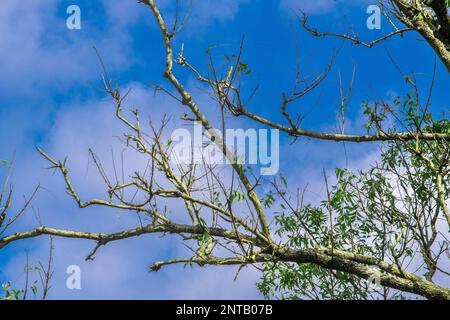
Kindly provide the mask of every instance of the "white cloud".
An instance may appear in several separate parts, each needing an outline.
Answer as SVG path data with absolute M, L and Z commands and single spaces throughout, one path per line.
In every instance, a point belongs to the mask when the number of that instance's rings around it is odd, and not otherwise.
M 232 281 L 237 268 L 231 267 L 183 269 L 182 265 L 168 267 L 157 273 L 148 273 L 148 268 L 153 261 L 182 257 L 189 257 L 193 254 L 184 247 L 178 236 L 168 236 L 161 240 L 158 236 L 145 236 L 109 244 L 99 250 L 95 262 L 85 262 L 84 258 L 95 247 L 92 242 L 69 239 L 55 239 L 55 277 L 52 282 L 53 287 L 50 298 L 78 299 L 107 298 L 139 299 L 144 298 L 259 298 L 254 284 L 259 274 L 253 269 L 244 270 L 236 282 Z M 74 186 L 85 201 L 93 197 L 105 197 L 105 188 L 93 164 L 88 165 L 88 149 L 92 148 L 102 161 L 106 172 L 113 176 L 110 150 L 114 150 L 118 164 L 123 144 L 113 137 L 124 133 L 124 126 L 115 118 L 112 103 L 106 100 L 95 100 L 80 104 L 64 105 L 58 114 L 43 146 L 48 153 L 58 159 L 68 156 L 68 165 Z M 16 167 L 15 182 L 17 187 L 16 194 L 27 194 L 25 185 L 30 185 L 32 181 L 42 181 L 43 188 L 33 205 L 39 209 L 41 221 L 44 225 L 73 230 L 84 230 L 98 232 L 113 232 L 137 226 L 138 220 L 135 214 L 97 207 L 80 210 L 65 192 L 61 175 L 40 169 L 49 164 L 35 153 L 22 153 Z M 154 97 L 152 91 L 136 83 L 130 85 L 133 89 L 125 103 L 126 107 L 137 107 L 142 111 L 141 118 L 143 126 L 148 123 L 149 115 L 156 125 L 163 113 L 179 112 L 179 108 L 172 99 L 161 95 Z M 45 260 L 48 253 L 48 239 L 43 237 L 8 246 L 2 254 L 13 254 L 2 273 L 15 280 L 24 263 L 24 248 L 29 248 L 31 261 Z M 65 286 L 67 265 L 80 265 L 82 272 L 82 291 L 69 291 Z M 146 162 L 132 151 L 125 154 L 125 174 L 130 173 Z M 31 212 L 16 225 L 19 230 L 28 230 L 35 227 L 37 222 Z M 172 201 L 167 204 L 175 216 L 186 215 L 182 204 Z M 25 279 L 21 277 L 16 285 Z
M 248 3 L 251 0 L 232 0 L 228 1 L 206 0 L 202 0 L 200 1 L 193 1 L 192 15 L 189 24 L 191 28 L 206 28 L 211 27 L 212 23 L 215 22 L 223 23 L 233 19 L 236 14 L 239 10 L 241 5 Z
M 89 28 L 85 26 L 80 30 L 67 30 L 66 25 L 66 13 L 59 8 L 57 0 L 25 1 L 3 0 L 0 12 L 0 36 L 3 50 L 0 54 L 0 67 L 2 71 L 1 85 L 10 91 L 25 95 L 36 94 L 37 89 L 41 89 L 49 85 L 56 87 L 73 83 L 80 80 L 97 76 L 98 64 L 92 46 L 96 45 L 100 51 L 108 53 L 104 60 L 115 69 L 122 68 L 130 63 L 127 48 L 130 40 L 129 36 L 120 29 L 121 25 L 113 24 L 104 32 L 100 32 L 99 28 Z
M 132 52 L 134 38 L 129 31 L 131 27 L 141 22 L 154 22 L 150 10 L 132 0 L 102 1 L 104 12 L 99 8 L 90 6 L 81 2 L 82 30 L 67 30 L 66 25 L 67 13 L 57 0 L 26 1 L 3 0 L 0 10 L 0 37 L 2 44 L 0 55 L 0 67 L 2 74 L 0 85 L 10 93 L 33 95 L 48 86 L 52 88 L 71 85 L 82 80 L 86 81 L 98 76 L 100 71 L 98 61 L 92 47 L 97 47 L 111 72 L 125 69 L 135 61 Z M 199 35 L 216 23 L 223 23 L 234 18 L 240 6 L 249 0 L 233 0 L 225 3 L 211 0 L 194 1 L 189 20 L 189 34 Z M 174 16 L 175 2 L 167 0 L 159 3 L 169 22 Z M 92 16 L 97 16 L 99 21 L 93 20 Z M 93 12 L 94 8 L 99 13 Z
M 69 166 L 74 184 L 84 198 L 103 195 L 103 185 L 92 164 L 88 167 L 88 149 L 92 148 L 104 162 L 106 168 L 111 174 L 111 149 L 115 150 L 117 159 L 123 145 L 112 137 L 123 132 L 123 127 L 114 119 L 110 102 L 92 100 L 87 102 L 64 104 L 54 116 L 38 97 L 48 94 L 46 90 L 35 91 L 44 87 L 66 86 L 98 76 L 98 63 L 90 46 L 95 44 L 104 55 L 106 65 L 120 71 L 133 63 L 129 49 L 133 40 L 127 30 L 143 19 L 154 20 L 150 12 L 132 0 L 104 1 L 108 28 L 77 32 L 65 29 L 64 14 L 56 13 L 57 0 L 25 1 L 3 0 L 0 10 L 0 36 L 4 50 L 0 53 L 0 66 L 3 70 L 0 85 L 33 101 L 32 113 L 10 111 L 16 118 L 7 117 L 7 125 L 23 125 L 19 131 L 24 136 L 37 126 L 46 126 L 50 128 L 43 138 L 46 151 L 59 159 L 69 156 Z M 255 298 L 257 293 L 254 285 L 259 273 L 249 270 L 243 272 L 237 282 L 232 281 L 236 268 L 213 268 L 185 270 L 180 266 L 173 266 L 153 274 L 148 274 L 147 268 L 152 261 L 189 255 L 181 246 L 178 238 L 160 240 L 156 237 L 141 238 L 110 244 L 98 252 L 96 261 L 88 264 L 82 261 L 94 244 L 82 241 L 60 239 L 56 241 L 54 298 Z M 134 226 L 137 222 L 136 216 L 98 208 L 79 210 L 65 192 L 61 176 L 42 170 L 47 164 L 29 145 L 26 150 L 12 134 L 7 140 L 20 148 L 15 174 L 16 195 L 29 194 L 30 189 L 41 180 L 45 188 L 33 204 L 39 209 L 43 224 L 70 229 L 80 229 L 96 231 L 115 231 Z M 340 145 L 327 149 L 327 157 L 322 157 L 325 142 L 304 148 L 300 141 L 292 147 L 295 151 L 282 153 L 302 164 L 303 171 L 293 167 L 290 176 L 298 186 L 309 181 L 322 181 L 317 159 L 323 159 L 322 164 L 344 158 Z M 241 6 L 251 0 L 231 0 L 223 3 L 213 0 L 196 0 L 193 6 L 187 33 L 209 31 L 215 23 L 224 23 L 233 19 Z M 167 99 L 155 99 L 151 91 L 135 83 L 128 105 L 144 109 L 143 123 L 151 113 L 154 120 L 164 112 L 178 112 L 180 107 Z M 9 253 L 14 255 L 4 273 L 13 276 L 23 265 L 24 260 L 18 248 L 31 246 L 32 260 L 43 259 L 47 252 L 47 240 L 26 241 L 18 247 L 7 247 Z M 65 288 L 65 267 L 73 263 L 82 265 L 85 282 L 82 292 L 68 292 Z M 322 12 L 333 9 L 337 4 L 327 1 L 304 1 L 305 8 Z M 127 155 L 128 171 L 144 163 L 133 153 Z M 37 223 L 31 213 L 20 222 L 19 229 L 29 229 Z M 163 9 L 173 18 L 173 1 L 160 1 Z M 200 106 L 209 106 L 210 102 L 205 93 L 198 101 Z M 300 3 L 284 0 L 281 5 Z M 170 203 L 175 212 L 179 204 Z M 214 116 L 214 112 L 209 108 L 208 115 Z

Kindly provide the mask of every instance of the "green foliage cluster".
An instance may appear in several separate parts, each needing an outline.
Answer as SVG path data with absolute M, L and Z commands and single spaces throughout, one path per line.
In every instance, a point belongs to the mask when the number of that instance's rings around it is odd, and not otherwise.
M 436 258 L 436 248 L 449 248 L 447 239 L 438 237 L 437 216 L 434 212 L 442 214 L 437 195 L 436 175 L 424 158 L 428 159 L 436 168 L 448 166 L 450 155 L 450 150 L 447 142 L 413 140 L 409 142 L 403 141 L 391 141 L 383 143 L 379 163 L 374 163 L 369 170 L 361 170 L 354 172 L 347 169 L 335 169 L 336 182 L 325 199 L 317 205 L 307 204 L 296 210 L 281 204 L 281 210 L 276 214 L 277 234 L 281 239 L 287 239 L 287 246 L 300 249 L 313 248 L 317 246 L 337 249 L 377 258 L 382 261 L 411 261 L 417 258 L 416 252 L 422 250 L 424 264 L 429 266 L 428 271 L 432 277 L 433 262 L 426 259 L 427 252 Z M 385 288 L 373 288 L 368 282 L 353 275 L 338 271 L 325 269 L 313 264 L 277 263 L 268 263 L 264 266 L 262 278 L 257 285 L 261 293 L 267 298 L 294 299 L 357 299 L 380 298 L 398 299 L 404 297 L 401 293 Z M 418 108 L 418 101 L 408 94 L 403 104 L 398 98 L 394 102 L 394 107 L 398 110 L 404 124 L 409 128 L 419 128 L 424 132 L 450 133 L 450 123 L 448 119 L 434 120 L 430 114 Z M 365 109 L 369 117 L 368 130 L 380 127 L 380 123 L 387 120 L 388 113 L 386 105 L 382 111 Z M 450 197 L 450 179 L 448 173 L 444 178 L 444 194 L 446 200 Z M 421 235 L 414 234 L 414 228 L 425 233 L 425 244 L 429 243 L 429 248 L 421 248 Z

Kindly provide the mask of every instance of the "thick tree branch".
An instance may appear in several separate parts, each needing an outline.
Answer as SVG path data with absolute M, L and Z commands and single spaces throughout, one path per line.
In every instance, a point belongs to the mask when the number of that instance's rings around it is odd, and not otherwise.
M 262 253 L 249 257 L 220 258 L 216 257 L 196 257 L 188 259 L 177 259 L 164 262 L 155 262 L 151 268 L 155 272 L 165 265 L 181 263 L 193 263 L 201 266 L 208 265 L 245 265 L 258 263 L 277 262 L 313 263 L 327 269 L 344 271 L 365 279 L 371 277 L 375 272 L 373 267 L 377 266 L 383 271 L 380 275 L 381 284 L 385 286 L 420 295 L 432 299 L 450 299 L 450 291 L 408 272 L 400 270 L 396 267 L 368 256 L 360 255 L 340 250 L 317 247 L 313 249 L 300 249 L 278 248 L 272 253 L 266 248 Z M 188 234 L 204 234 L 204 228 L 200 226 L 169 224 L 164 224 L 157 226 L 149 225 L 147 226 L 109 234 L 62 230 L 44 227 L 40 227 L 30 232 L 20 232 L 0 239 L 0 249 L 15 241 L 46 235 L 68 238 L 86 239 L 96 241 L 100 246 L 111 242 L 153 233 Z M 245 240 L 258 246 L 262 244 L 257 238 L 244 234 L 236 236 L 237 232 L 218 228 L 208 228 L 210 235 L 231 240 Z
M 25 239 L 34 238 L 43 235 L 58 236 L 56 237 L 68 238 L 85 239 L 95 241 L 103 245 L 112 242 L 147 234 L 159 233 L 180 234 L 193 234 L 200 235 L 205 233 L 204 228 L 199 225 L 196 226 L 170 223 L 165 223 L 157 226 L 151 225 L 136 228 L 109 234 L 103 233 L 95 233 L 79 231 L 73 231 L 57 229 L 45 227 L 40 227 L 32 231 L 15 233 L 9 236 L 0 238 L 0 249 L 2 249 L 9 244 L 16 241 Z M 252 236 L 245 234 L 218 228 L 208 228 L 209 235 L 232 240 L 241 239 L 250 243 L 261 244 L 260 240 Z
M 399 140 L 397 141 L 417 140 L 418 135 L 421 140 L 436 141 L 450 141 L 450 134 L 442 133 L 422 133 L 412 131 L 405 133 L 387 133 L 381 132 L 374 135 L 351 135 L 343 134 L 325 133 L 302 129 L 298 127 L 289 127 L 267 119 L 252 113 L 244 109 L 239 109 L 241 114 L 258 122 L 289 134 L 294 137 L 305 137 L 323 140 L 327 140 L 339 142 L 341 141 L 350 142 L 358 142 L 356 143 L 365 142 L 390 141 Z

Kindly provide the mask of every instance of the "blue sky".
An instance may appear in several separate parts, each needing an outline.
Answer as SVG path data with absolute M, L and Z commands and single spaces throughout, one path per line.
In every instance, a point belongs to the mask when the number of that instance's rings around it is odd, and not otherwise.
M 91 148 L 108 163 L 113 149 L 115 156 L 123 149 L 115 137 L 124 129 L 113 119 L 111 106 L 98 88 L 101 84 L 101 68 L 92 46 L 98 49 L 111 77 L 124 88 L 133 88 L 130 102 L 141 110 L 145 116 L 157 119 L 164 114 L 179 115 L 184 109 L 166 96 L 154 96 L 150 83 L 166 84 L 161 76 L 164 66 L 162 41 L 149 9 L 131 0 L 69 0 L 2 0 L 0 7 L 0 89 L 0 133 L 2 138 L 1 159 L 9 159 L 15 152 L 16 162 L 14 174 L 16 206 L 20 205 L 21 196 L 29 194 L 39 182 L 42 186 L 31 211 L 16 226 L 16 230 L 29 230 L 37 225 L 37 215 L 43 224 L 62 228 L 111 232 L 134 226 L 137 219 L 118 212 L 102 209 L 79 210 L 64 192 L 61 177 L 43 169 L 47 164 L 33 149 L 37 144 L 59 159 L 67 155 L 75 184 L 85 198 L 101 195 L 102 187 L 88 159 L 87 150 Z M 366 29 L 366 7 L 374 1 L 364 0 L 355 1 L 231 0 L 195 0 L 191 15 L 185 28 L 175 41 L 175 48 L 184 43 L 185 55 L 199 70 L 207 71 L 206 47 L 214 45 L 213 56 L 220 64 L 224 54 L 236 54 L 241 40 L 245 36 L 244 62 L 248 62 L 253 73 L 244 80 L 245 91 L 259 86 L 258 93 L 249 108 L 262 115 L 281 120 L 278 110 L 282 91 L 292 88 L 295 74 L 296 48 L 298 43 L 300 62 L 305 74 L 312 78 L 325 67 L 340 41 L 333 39 L 313 38 L 301 29 L 296 18 L 299 8 L 310 13 L 310 22 L 320 30 L 337 31 L 349 20 L 361 37 L 369 40 L 391 31 L 386 21 L 382 20 L 382 29 L 373 31 Z M 260 298 L 254 285 L 259 273 L 254 268 L 243 271 L 237 281 L 233 281 L 235 268 L 184 269 L 180 266 L 170 267 L 157 273 L 147 273 L 151 261 L 190 255 L 175 237 L 163 240 L 150 236 L 112 244 L 100 250 L 94 262 L 86 263 L 84 258 L 94 244 L 81 241 L 55 239 L 55 276 L 50 298 Z M 432 77 L 434 53 L 418 34 L 410 33 L 401 38 L 394 38 L 370 50 L 347 43 L 342 48 L 329 76 L 319 88 L 292 107 L 309 114 L 304 123 L 305 128 L 330 131 L 335 130 L 339 99 L 339 72 L 345 84 L 349 83 L 354 63 L 356 67 L 356 76 L 348 111 L 348 129 L 353 133 L 362 132 L 362 100 L 390 99 L 409 90 L 386 53 L 390 53 L 405 74 L 414 70 L 425 95 Z M 323 191 L 322 169 L 346 165 L 342 144 L 301 139 L 292 146 L 288 137 L 281 135 L 281 170 L 294 186 L 303 187 L 307 182 L 318 195 Z M 14 244 L 1 251 L 0 259 L 0 280 L 9 279 L 19 285 L 23 280 L 23 265 L 28 251 L 33 262 L 46 259 L 48 239 L 42 238 Z M 216 121 L 218 115 L 204 89 L 188 71 L 177 70 L 179 77 L 193 93 L 200 106 Z M 448 110 L 449 92 L 447 71 L 438 59 L 436 83 L 432 103 L 435 111 Z M 365 167 L 376 158 L 376 145 L 348 146 L 349 166 L 353 168 Z M 65 288 L 66 267 L 73 264 L 81 265 L 84 287 L 79 291 L 70 291 Z M 66 29 L 66 7 L 75 3 L 81 8 L 82 30 Z M 175 0 L 157 1 L 169 22 L 174 17 Z M 243 119 L 234 119 L 232 124 L 247 128 L 260 126 Z

